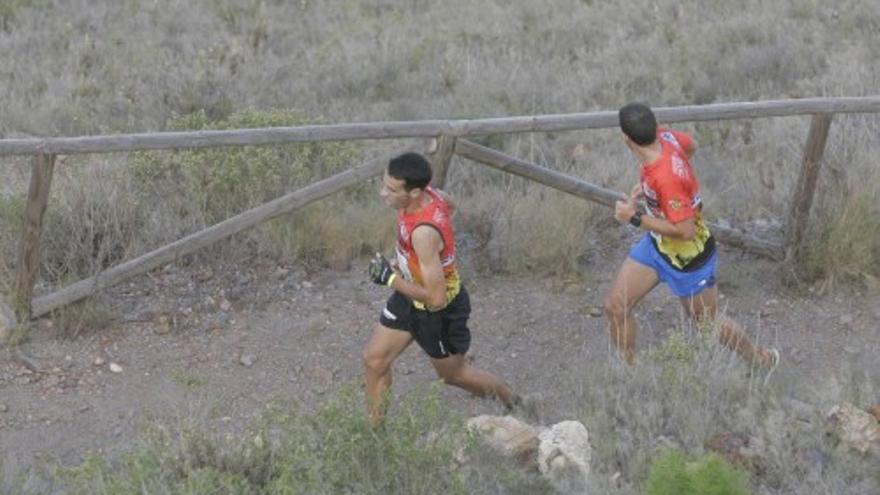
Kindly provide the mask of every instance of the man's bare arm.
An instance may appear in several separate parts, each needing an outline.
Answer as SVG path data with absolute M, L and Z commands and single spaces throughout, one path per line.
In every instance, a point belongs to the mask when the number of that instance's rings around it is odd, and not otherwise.
M 430 309 L 442 309 L 447 304 L 446 297 L 445 279 L 440 258 L 440 251 L 442 247 L 442 238 L 437 230 L 429 226 L 419 226 L 412 232 L 412 243 L 420 264 L 423 285 L 407 281 L 400 277 L 395 277 L 390 287 L 412 299 L 423 302 Z

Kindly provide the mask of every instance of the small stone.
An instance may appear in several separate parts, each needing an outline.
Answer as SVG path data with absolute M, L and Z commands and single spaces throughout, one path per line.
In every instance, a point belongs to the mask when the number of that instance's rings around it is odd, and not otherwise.
M 214 274 L 213 269 L 209 266 L 203 266 L 202 268 L 196 271 L 195 276 L 196 280 L 200 282 L 206 282 L 213 278 Z
M 849 314 L 845 314 L 840 317 L 840 324 L 844 325 L 848 325 L 852 323 L 854 319 L 853 315 Z
M 94 366 L 102 366 L 105 364 L 105 360 L 101 357 L 99 356 L 95 358 L 94 363 L 93 361 Z
M 620 486 L 620 482 L 622 477 L 622 473 L 620 471 L 616 471 L 609 479 L 611 485 L 619 488 Z
M 303 281 L 302 284 L 303 288 L 309 289 L 313 287 L 313 284 L 307 281 Z
M 857 347 L 853 346 L 844 346 L 844 351 L 849 354 L 853 355 L 857 355 L 861 353 L 861 349 Z
M 109 368 L 112 373 L 120 373 L 124 370 L 123 369 L 119 364 L 112 362 L 109 364 Z
M 6 413 L 8 410 L 8 406 L 4 404 L 0 404 L 0 413 Z
M 274 272 L 274 277 L 277 279 L 283 279 L 287 277 L 290 271 L 287 269 L 280 267 Z
M 156 319 L 156 324 L 155 333 L 159 335 L 165 335 L 171 332 L 173 328 L 174 324 L 173 318 L 167 314 L 160 314 Z
M 224 299 L 226 298 L 222 299 L 219 305 L 220 309 L 224 312 L 229 312 L 232 307 L 231 303 L 226 299 Z
M 590 307 L 588 310 L 588 314 L 592 317 L 600 317 L 604 314 L 603 313 L 601 309 L 597 307 Z
M 242 354 L 240 358 L 240 363 L 244 366 L 249 368 L 253 366 L 258 358 L 253 354 Z

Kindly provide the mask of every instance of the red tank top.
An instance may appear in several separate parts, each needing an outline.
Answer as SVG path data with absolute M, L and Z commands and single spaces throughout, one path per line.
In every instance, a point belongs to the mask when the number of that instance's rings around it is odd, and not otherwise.
M 398 220 L 398 241 L 396 249 L 396 254 L 400 271 L 405 279 L 423 286 L 423 281 L 420 264 L 412 243 L 412 232 L 421 225 L 428 225 L 436 229 L 441 235 L 443 242 L 443 248 L 439 255 L 444 274 L 446 289 L 446 300 L 447 304 L 460 292 L 460 279 L 457 271 L 455 259 L 455 244 L 451 218 L 448 205 L 432 187 L 428 186 L 424 191 L 431 199 L 429 203 L 413 213 L 400 212 Z M 413 301 L 414 305 L 422 310 L 425 306 L 421 301 Z

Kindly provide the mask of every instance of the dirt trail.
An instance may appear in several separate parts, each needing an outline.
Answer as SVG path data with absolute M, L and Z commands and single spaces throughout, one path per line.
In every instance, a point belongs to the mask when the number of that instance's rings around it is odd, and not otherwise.
M 132 446 L 141 424 L 156 418 L 173 423 L 195 418 L 218 430 L 236 431 L 249 424 L 272 398 L 293 399 L 313 408 L 341 387 L 361 380 L 360 350 L 388 294 L 386 289 L 369 284 L 361 271 L 313 273 L 253 262 L 230 266 L 170 267 L 116 288 L 103 296 L 116 319 L 108 328 L 62 339 L 46 319 L 35 324 L 31 341 L 20 347 L 37 371 L 7 353 L 0 360 L 0 454 L 6 476 L 32 465 L 37 458 L 56 458 L 67 464 L 79 461 L 87 451 L 113 452 Z M 551 422 L 568 414 L 564 376 L 577 372 L 588 360 L 609 359 L 604 319 L 597 313 L 614 267 L 588 267 L 593 275 L 575 280 L 474 275 L 465 269 L 474 307 L 472 356 L 476 365 L 500 374 L 519 391 L 540 398 Z M 720 278 L 728 312 L 738 317 L 759 342 L 771 342 L 784 350 L 784 365 L 780 371 L 819 381 L 838 374 L 846 366 L 858 366 L 880 380 L 880 314 L 875 297 L 846 290 L 800 298 L 780 292 L 772 264 L 725 249 Z M 638 344 L 641 351 L 660 340 L 680 319 L 677 303 L 663 286 L 646 298 L 638 315 L 641 325 Z M 430 365 L 415 345 L 402 355 L 395 367 L 395 392 L 402 395 L 435 379 Z M 468 397 L 463 391 L 448 388 L 443 391 L 452 406 L 468 413 L 501 412 L 498 405 Z

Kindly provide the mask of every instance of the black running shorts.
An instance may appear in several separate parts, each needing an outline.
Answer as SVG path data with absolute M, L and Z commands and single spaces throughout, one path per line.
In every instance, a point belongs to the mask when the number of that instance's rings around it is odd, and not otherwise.
M 464 354 L 468 351 L 470 343 L 470 333 L 467 324 L 471 309 L 468 295 L 463 286 L 458 295 L 442 310 L 434 312 L 415 308 L 409 298 L 395 291 L 388 300 L 380 318 L 380 323 L 387 328 L 410 332 L 421 348 L 432 358 L 444 358 L 454 354 Z

